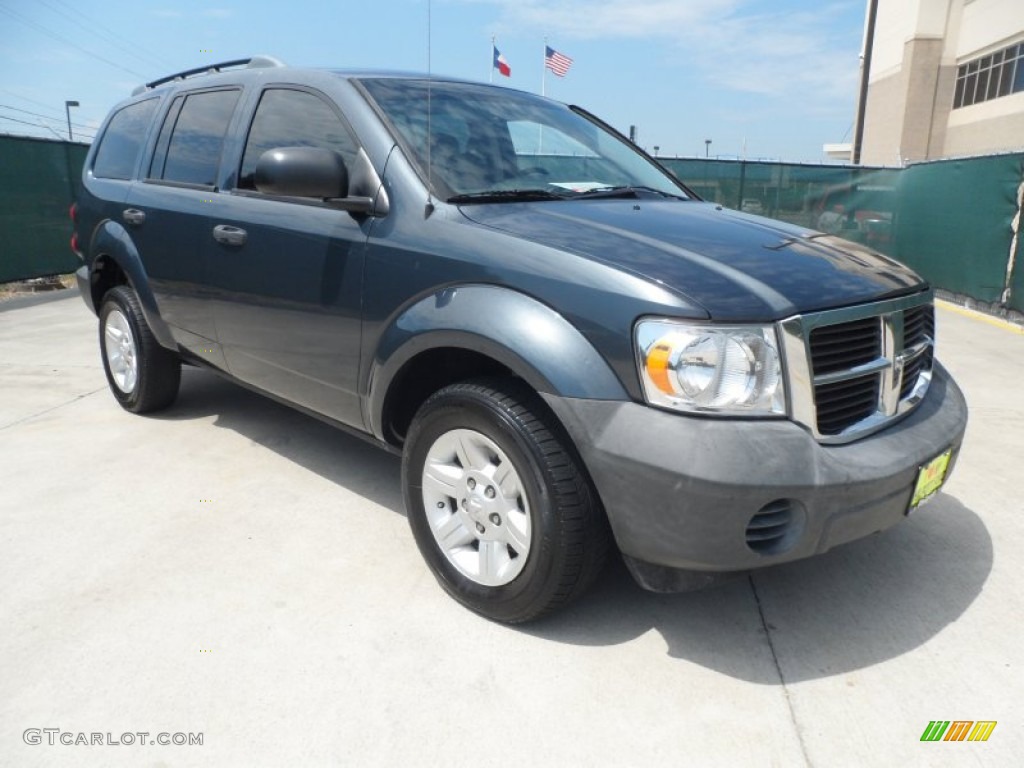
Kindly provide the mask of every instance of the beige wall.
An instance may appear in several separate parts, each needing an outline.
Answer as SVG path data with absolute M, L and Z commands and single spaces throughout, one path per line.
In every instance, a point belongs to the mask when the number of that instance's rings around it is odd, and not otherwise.
M 1024 29 L 1024 0 L 975 0 L 963 6 L 962 19 L 957 30 L 955 54 L 962 59 L 973 58 L 975 54 L 984 53 L 986 48 L 997 49 L 1002 44 L 1008 44 L 1016 39 Z M 964 0 L 954 0 L 958 5 L 962 5 Z
M 863 164 L 884 165 L 895 165 L 928 159 L 935 129 L 934 115 L 939 90 L 944 43 L 942 39 L 918 37 L 905 41 L 901 67 L 886 77 L 870 82 L 865 117 L 864 140 L 861 159 Z
M 1024 38 L 1024 0 L 879 0 L 865 123 L 862 163 L 869 164 L 898 165 L 906 162 L 952 156 L 1024 149 L 1024 94 L 1017 94 L 952 111 L 957 65 Z
M 901 153 L 900 142 L 902 134 L 905 89 L 903 72 L 897 70 L 894 74 L 870 84 L 865 112 L 865 116 L 861 163 L 868 165 L 901 165 Z

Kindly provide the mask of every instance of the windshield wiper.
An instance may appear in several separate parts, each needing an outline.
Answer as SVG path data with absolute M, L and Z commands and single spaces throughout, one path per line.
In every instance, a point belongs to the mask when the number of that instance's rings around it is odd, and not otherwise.
M 591 189 L 587 191 L 579 193 L 578 197 L 599 198 L 635 198 L 640 196 L 640 193 L 648 193 L 671 199 L 687 200 L 690 199 L 680 195 L 672 194 L 652 187 L 635 185 L 621 185 L 615 186 Z
M 566 199 L 566 195 L 542 189 L 514 189 L 510 190 L 490 190 L 454 195 L 446 200 L 450 203 L 478 203 L 562 200 Z

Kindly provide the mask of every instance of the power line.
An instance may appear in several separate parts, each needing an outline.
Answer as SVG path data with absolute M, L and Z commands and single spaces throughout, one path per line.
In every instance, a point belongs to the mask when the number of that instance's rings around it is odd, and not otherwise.
M 145 81 L 146 76 L 140 73 L 122 66 L 100 55 L 88 50 L 68 39 L 26 18 L 7 8 L 0 6 L 0 11 L 6 14 L 10 17 L 55 39 L 113 67 L 130 74 Z
M 42 128 L 49 130 L 51 130 L 48 126 L 39 123 L 35 123 L 11 117 L 4 115 L 0 115 L 0 119 L 27 125 L 37 129 Z
M 57 9 L 46 0 L 39 0 L 42 4 L 61 17 L 66 18 L 68 12 L 74 13 L 79 18 L 74 22 L 87 27 L 91 27 L 94 33 L 106 39 L 108 42 L 139 61 L 150 67 L 156 67 L 162 70 L 171 68 L 164 63 L 148 55 L 147 51 L 141 46 L 115 33 L 72 6 L 60 0 L 52 0 L 66 10 Z
M 40 118 L 57 122 L 66 125 L 66 119 L 64 118 L 53 117 L 3 104 L 0 104 L 0 108 L 3 108 L 30 115 Z M 71 125 L 77 127 L 83 128 L 90 131 L 95 131 L 96 129 L 92 126 L 85 124 L 81 124 L 76 122 L 72 122 Z
M 22 95 L 8 89 L 0 88 L 0 92 L 6 93 L 15 97 L 36 105 L 48 109 L 52 109 L 51 105 Z
M 38 124 L 10 117 L 4 115 L 0 115 L 0 119 L 8 120 L 10 121 L 27 125 L 37 128 L 42 127 L 38 125 Z
M 7 115 L 0 115 L 0 120 L 6 120 L 17 123 L 26 125 L 38 130 L 39 129 L 44 129 L 53 131 L 49 127 L 44 125 L 6 116 Z M 54 132 L 62 141 L 68 140 Z M 96 136 L 90 136 L 89 139 L 94 139 Z

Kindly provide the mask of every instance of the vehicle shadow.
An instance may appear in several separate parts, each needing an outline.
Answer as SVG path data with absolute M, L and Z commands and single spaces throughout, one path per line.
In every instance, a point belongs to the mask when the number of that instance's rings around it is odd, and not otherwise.
M 771 656 L 774 650 L 787 683 L 842 674 L 895 658 L 920 646 L 959 618 L 979 595 L 993 566 L 993 544 L 982 519 L 952 496 L 940 493 L 909 520 L 886 532 L 836 549 L 819 557 L 753 572 L 717 587 L 692 593 L 661 596 L 638 588 L 617 556 L 583 599 L 547 619 L 510 630 L 559 643 L 583 646 L 606 646 L 630 642 L 654 630 L 663 638 L 669 655 L 747 681 L 770 685 L 780 684 Z M 179 402 L 154 418 L 177 420 L 216 417 L 216 425 L 233 431 L 340 486 L 403 516 L 399 457 L 202 370 L 185 369 Z
M 209 371 L 186 367 L 182 370 L 182 386 L 173 408 L 153 414 L 151 418 L 172 421 L 216 417 L 216 426 L 232 430 L 256 444 L 270 449 L 281 456 L 377 504 L 405 516 L 400 484 L 401 458 L 361 439 L 226 380 Z
M 619 644 L 655 630 L 664 638 L 669 655 L 751 682 L 766 684 L 780 683 L 765 640 L 767 631 L 786 683 L 823 678 L 858 670 L 899 656 L 922 645 L 960 617 L 978 597 L 993 565 L 993 544 L 983 521 L 955 498 L 941 493 L 905 523 L 875 536 L 837 548 L 819 557 L 756 571 L 737 580 L 700 592 L 659 596 L 638 588 L 617 560 L 586 598 L 565 612 L 521 630 L 552 641 L 585 646 Z

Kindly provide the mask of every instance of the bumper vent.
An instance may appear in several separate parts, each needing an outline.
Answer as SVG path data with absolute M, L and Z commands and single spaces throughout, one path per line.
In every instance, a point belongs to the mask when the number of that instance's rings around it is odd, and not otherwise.
M 791 530 L 794 519 L 792 504 L 787 499 L 779 499 L 764 506 L 750 521 L 746 530 L 746 542 L 748 547 L 758 554 L 767 555 L 775 554 L 786 548 L 787 536 Z

